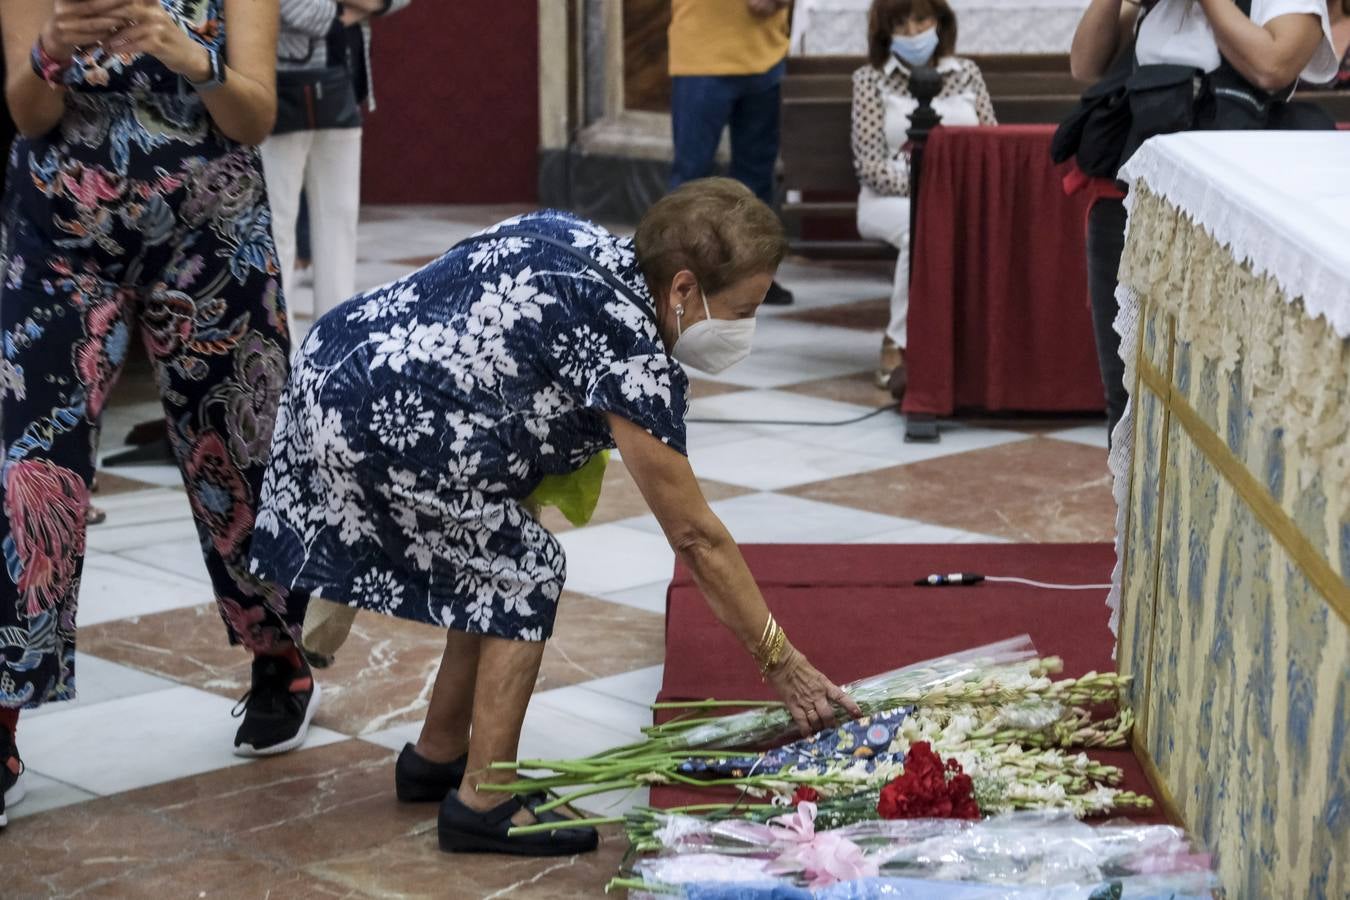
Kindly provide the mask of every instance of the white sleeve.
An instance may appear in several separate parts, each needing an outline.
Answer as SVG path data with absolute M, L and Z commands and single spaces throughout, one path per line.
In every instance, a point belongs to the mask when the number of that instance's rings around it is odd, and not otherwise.
M 1332 37 L 1326 0 L 1254 0 L 1252 11 L 1252 20 L 1262 27 L 1274 19 L 1284 15 L 1297 14 L 1317 15 L 1320 19 L 1324 38 L 1301 75 L 1301 80 L 1315 84 L 1328 82 L 1336 75 L 1340 64 Z

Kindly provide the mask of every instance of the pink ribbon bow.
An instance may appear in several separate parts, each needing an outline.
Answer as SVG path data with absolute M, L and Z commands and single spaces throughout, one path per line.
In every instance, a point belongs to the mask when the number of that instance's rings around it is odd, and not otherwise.
M 779 826 L 778 842 L 787 845 L 769 866 L 769 871 L 783 874 L 801 872 L 811 888 L 827 886 L 839 882 L 877 876 L 879 870 L 876 864 L 867 860 L 861 848 L 851 841 L 832 832 L 816 832 L 814 823 L 817 812 L 816 803 L 801 802 L 794 813 L 773 819 L 772 823 Z

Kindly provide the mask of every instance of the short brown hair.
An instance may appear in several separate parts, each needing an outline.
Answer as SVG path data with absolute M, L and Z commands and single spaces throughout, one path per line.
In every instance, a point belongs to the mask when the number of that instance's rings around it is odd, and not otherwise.
M 707 178 L 688 182 L 654 203 L 639 222 L 634 238 L 637 260 L 650 286 L 659 294 L 667 290 L 676 273 L 686 269 L 694 274 L 704 292 L 711 295 L 747 277 L 775 271 L 788 250 L 783 228 L 776 214 L 740 182 L 726 178 Z
M 883 69 L 891 55 L 891 43 L 895 30 L 903 23 L 913 18 L 932 18 L 936 19 L 939 42 L 934 58 L 939 59 L 954 54 L 957 38 L 957 21 L 955 13 L 946 0 L 874 0 L 869 13 L 869 60 L 873 66 Z

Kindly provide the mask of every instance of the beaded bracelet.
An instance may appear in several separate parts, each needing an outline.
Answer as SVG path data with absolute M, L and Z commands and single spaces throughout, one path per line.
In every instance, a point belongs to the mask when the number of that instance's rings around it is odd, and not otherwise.
M 31 65 L 35 73 L 52 88 L 64 86 L 64 75 L 69 66 L 68 62 L 64 63 L 53 58 L 42 45 L 41 37 L 34 43 L 30 56 Z

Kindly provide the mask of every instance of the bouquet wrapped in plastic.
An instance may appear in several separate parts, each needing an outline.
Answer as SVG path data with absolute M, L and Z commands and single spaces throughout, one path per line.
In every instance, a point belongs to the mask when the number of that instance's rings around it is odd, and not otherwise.
M 1208 856 L 1195 848 L 1182 830 L 1164 826 L 1087 826 L 1064 814 L 1015 813 L 983 820 L 922 819 L 869 821 L 829 831 L 814 830 L 814 807 L 803 802 L 794 813 L 763 824 L 740 821 L 711 822 L 688 816 L 666 816 L 654 835 L 661 853 L 636 863 L 634 879 L 616 882 L 642 896 L 674 895 L 703 900 L 777 900 L 784 898 L 996 898 L 1079 898 L 1093 900 L 1208 897 L 1217 884 Z

